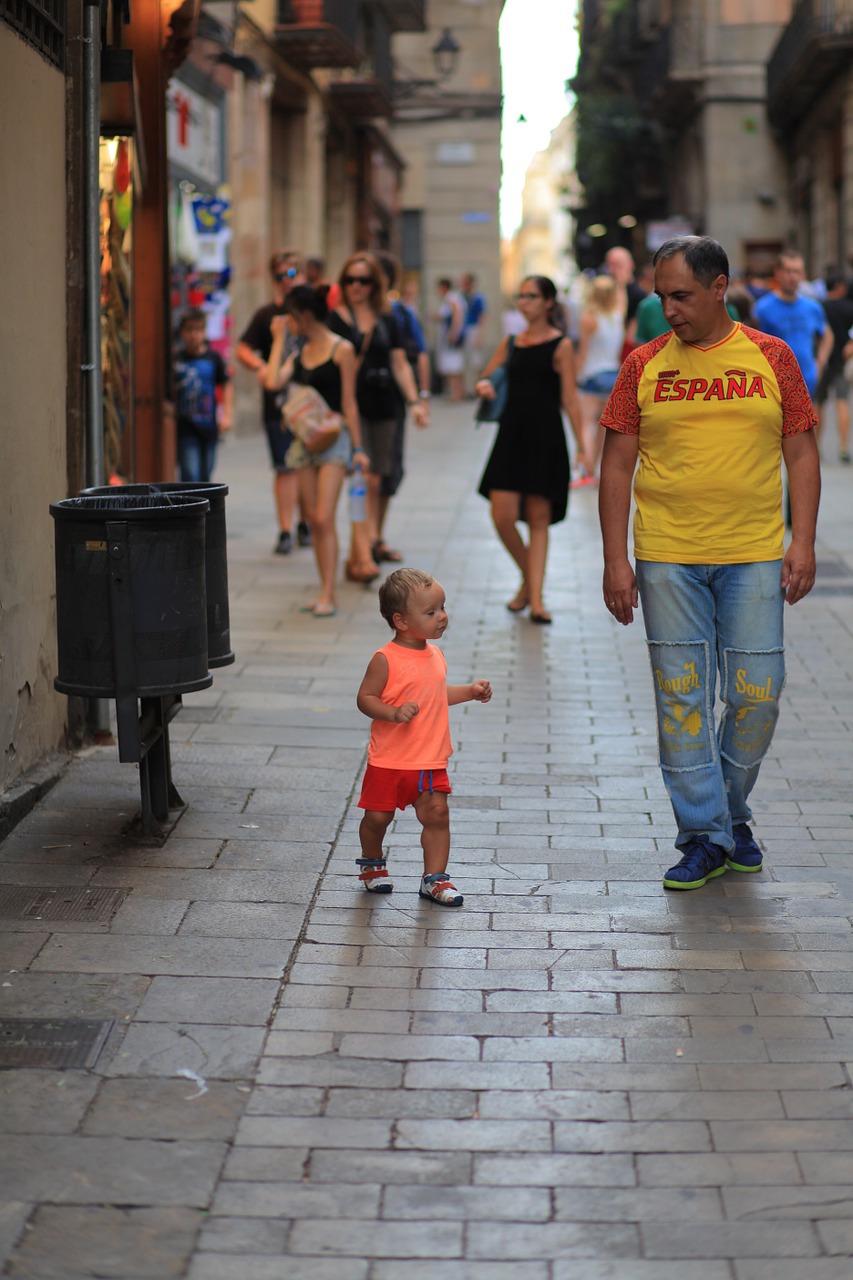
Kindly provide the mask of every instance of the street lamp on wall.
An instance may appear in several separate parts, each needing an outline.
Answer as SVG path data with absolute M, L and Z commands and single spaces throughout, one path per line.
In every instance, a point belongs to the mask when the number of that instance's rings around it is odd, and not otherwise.
M 396 98 L 403 98 L 415 95 L 419 90 L 436 88 L 441 85 L 454 74 L 462 50 L 450 27 L 444 27 L 440 36 L 430 51 L 436 75 L 433 79 L 420 78 L 408 72 L 408 69 L 396 64 L 397 75 L 394 82 L 394 93 Z
M 443 81 L 452 76 L 456 68 L 461 47 L 449 27 L 444 27 L 441 36 L 431 50 L 437 77 L 439 82 Z

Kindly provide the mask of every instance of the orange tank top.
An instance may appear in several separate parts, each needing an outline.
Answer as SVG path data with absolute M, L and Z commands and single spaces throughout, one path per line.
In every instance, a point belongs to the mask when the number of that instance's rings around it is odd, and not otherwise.
M 429 643 L 421 650 L 407 648 L 392 641 L 378 651 L 387 659 L 389 671 L 388 679 L 381 695 L 384 704 L 396 706 L 408 701 L 416 702 L 420 711 L 409 723 L 395 723 L 373 720 L 368 753 L 369 763 L 377 767 L 400 769 L 428 769 L 445 768 L 452 751 L 449 729 L 449 715 L 447 697 L 447 664 L 443 654 L 437 646 Z

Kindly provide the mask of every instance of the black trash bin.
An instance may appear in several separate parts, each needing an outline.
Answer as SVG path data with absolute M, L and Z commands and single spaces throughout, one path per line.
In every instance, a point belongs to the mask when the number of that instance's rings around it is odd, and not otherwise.
M 142 484 L 88 488 L 82 491 L 83 495 L 113 495 L 180 494 L 206 498 L 210 505 L 205 528 L 205 559 L 208 643 L 208 664 L 211 669 L 232 664 L 236 659 L 230 643 L 230 621 L 227 564 L 227 541 L 225 511 L 225 499 L 229 491 L 226 484 L 201 481 L 162 481 Z
M 55 688 L 66 694 L 95 698 L 152 697 L 197 691 L 213 684 L 208 668 L 205 574 L 205 523 L 210 504 L 206 497 L 185 494 L 128 494 L 114 491 L 65 499 L 49 505 L 55 524 L 58 666 Z

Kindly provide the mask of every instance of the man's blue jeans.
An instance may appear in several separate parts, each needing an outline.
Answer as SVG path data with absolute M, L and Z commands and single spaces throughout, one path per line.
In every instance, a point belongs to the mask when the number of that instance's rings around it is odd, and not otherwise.
M 637 561 L 636 569 L 651 663 L 657 711 L 660 765 L 678 826 L 677 847 L 682 848 L 693 836 L 704 835 L 728 853 L 733 847 L 732 826 L 752 819 L 748 800 L 774 732 L 785 675 L 783 640 L 784 593 L 781 588 L 781 561 L 725 565 L 691 565 Z M 722 714 L 716 731 L 714 712 L 718 675 Z

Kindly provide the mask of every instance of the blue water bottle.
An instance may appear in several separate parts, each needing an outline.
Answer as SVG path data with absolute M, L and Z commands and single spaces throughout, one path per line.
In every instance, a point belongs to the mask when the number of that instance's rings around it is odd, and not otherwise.
M 350 480 L 349 491 L 350 521 L 354 523 L 360 523 L 366 521 L 366 484 L 363 469 L 359 466 L 355 466 Z

